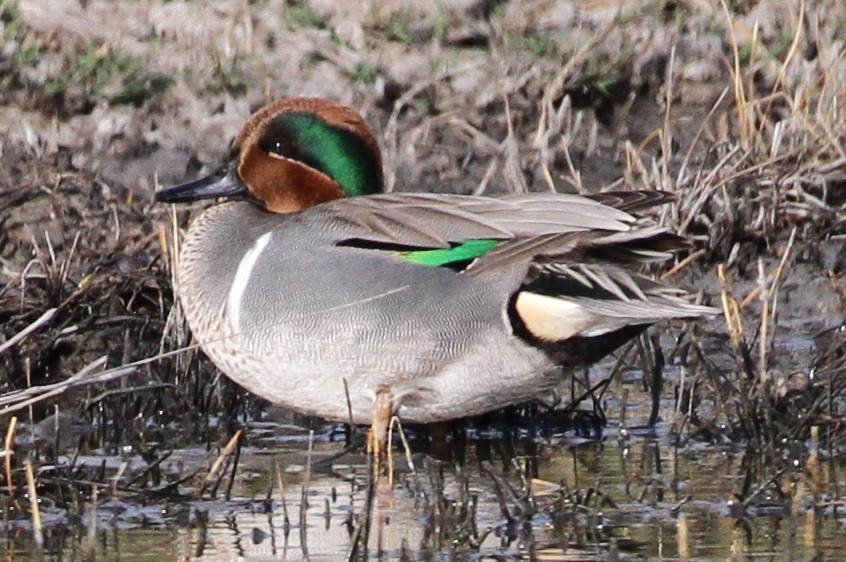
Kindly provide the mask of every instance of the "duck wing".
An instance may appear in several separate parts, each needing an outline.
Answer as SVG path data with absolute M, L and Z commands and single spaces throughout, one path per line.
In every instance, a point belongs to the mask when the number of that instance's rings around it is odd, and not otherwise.
M 378 195 L 340 200 L 321 205 L 321 211 L 330 214 L 334 221 L 345 224 L 356 239 L 416 248 L 446 248 L 468 240 L 488 239 L 499 240 L 522 239 L 577 232 L 601 231 L 608 232 L 628 232 L 641 220 L 624 211 L 594 199 L 575 195 L 546 193 L 513 195 L 496 198 L 440 194 L 407 194 Z
M 666 203 L 673 198 L 667 192 L 605 192 L 585 197 L 576 195 L 545 193 L 510 195 L 497 198 L 439 194 L 388 194 L 339 200 L 320 206 L 321 212 L 327 213 L 335 228 L 337 245 L 413 251 L 405 255 L 409 260 L 432 265 L 451 265 L 451 257 L 441 252 L 427 256 L 425 250 L 451 250 L 466 268 L 467 275 L 482 276 L 515 264 L 527 264 L 540 256 L 552 261 L 601 262 L 637 264 L 668 259 L 673 251 L 687 246 L 685 241 L 649 220 L 630 214 L 627 210 L 642 209 Z M 468 241 L 492 241 L 492 243 L 467 245 Z

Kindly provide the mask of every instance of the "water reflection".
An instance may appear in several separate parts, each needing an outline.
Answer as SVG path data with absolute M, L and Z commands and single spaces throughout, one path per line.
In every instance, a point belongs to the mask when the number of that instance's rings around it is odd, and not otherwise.
M 365 542 L 371 557 L 411 560 L 437 558 L 448 552 L 452 559 L 478 560 L 481 555 L 499 559 L 590 560 L 649 558 L 744 560 L 765 556 L 788 559 L 843 558 L 846 535 L 842 532 L 841 503 L 831 493 L 842 469 L 835 461 L 821 462 L 815 510 L 810 507 L 814 498 L 801 470 L 773 472 L 778 478 L 745 504 L 739 494 L 747 490 L 752 466 L 756 485 L 766 485 L 766 466 L 756 466 L 747 450 L 691 444 L 679 449 L 648 433 L 612 431 L 606 441 L 481 440 L 451 450 L 443 462 L 424 455 L 414 455 L 415 473 L 404 468 L 392 493 L 374 493 L 369 527 L 364 525 L 367 502 L 367 469 L 361 455 L 344 455 L 306 475 L 302 448 L 273 455 L 258 449 L 244 449 L 234 482 L 232 500 L 166 502 L 150 498 L 147 503 L 115 497 L 98 505 L 96 531 L 91 535 L 90 511 L 77 518 L 44 505 L 46 558 L 60 560 L 154 560 L 198 559 L 203 560 L 340 560 Z M 27 521 L 14 519 L 7 505 L 2 545 L 6 559 L 29 559 L 35 553 Z M 338 452 L 342 445 L 328 442 L 315 444 L 314 461 Z M 190 454 L 173 456 L 183 469 Z

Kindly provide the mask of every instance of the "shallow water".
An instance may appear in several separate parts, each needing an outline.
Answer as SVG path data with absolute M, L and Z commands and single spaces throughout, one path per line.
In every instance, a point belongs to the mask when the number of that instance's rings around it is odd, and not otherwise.
M 731 511 L 728 499 L 742 490 L 745 473 L 756 455 L 731 447 L 715 448 L 696 442 L 678 450 L 669 444 L 663 425 L 651 430 L 609 428 L 603 441 L 564 439 L 511 442 L 506 439 L 470 443 L 461 471 L 445 462 L 440 470 L 425 470 L 422 455 L 415 455 L 416 473 L 408 472 L 401 457 L 394 490 L 375 494 L 368 547 L 372 557 L 438 560 L 521 559 L 556 560 L 656 559 L 727 560 L 755 559 L 794 560 L 846 557 L 845 520 L 833 494 L 844 472 L 841 459 L 821 462 L 821 493 L 816 511 L 798 459 L 784 458 L 785 466 L 799 465 L 780 476 L 779 483 L 794 501 L 763 492 L 742 515 Z M 243 448 L 230 500 L 179 501 L 112 499 L 99 502 L 96 528 L 91 535 L 89 510 L 76 519 L 45 504 L 42 509 L 46 527 L 45 558 L 52 560 L 85 560 L 92 553 L 99 560 L 258 560 L 283 559 L 344 560 L 352 546 L 350 520 L 365 510 L 367 468 L 361 455 L 348 455 L 308 472 L 302 444 L 296 438 L 275 455 L 255 447 Z M 482 459 L 491 462 L 520 493 L 522 476 L 533 478 L 534 514 L 509 524 L 496 498 L 496 485 L 480 467 Z M 29 522 L 8 520 L 0 538 L 0 548 L 6 559 L 28 559 L 36 553 Z M 177 451 L 167 462 L 186 468 L 207 456 L 200 450 Z M 315 462 L 343 449 L 339 443 L 315 442 L 311 460 Z M 433 491 L 432 475 L 443 474 L 443 496 Z M 471 510 L 469 517 L 455 515 L 461 505 Z M 506 500 L 509 512 L 515 514 L 518 501 Z M 466 504 L 462 504 L 462 485 L 466 485 Z M 306 511 L 301 513 L 302 497 L 307 497 Z

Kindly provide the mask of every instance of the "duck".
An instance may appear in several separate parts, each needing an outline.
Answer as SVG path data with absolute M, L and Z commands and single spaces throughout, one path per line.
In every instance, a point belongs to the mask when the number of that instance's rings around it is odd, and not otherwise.
M 190 222 L 176 266 L 176 292 L 195 340 L 216 366 L 237 384 L 274 404 L 322 419 L 365 425 L 396 416 L 404 422 L 428 424 L 473 416 L 539 397 L 564 382 L 572 370 L 596 362 L 659 321 L 696 319 L 717 312 L 711 307 L 693 303 L 685 291 L 656 281 L 641 271 L 645 264 L 669 260 L 687 241 L 639 212 L 672 202 L 673 195 L 660 191 L 617 191 L 583 195 L 549 192 L 480 196 L 445 193 L 384 192 L 382 158 L 376 136 L 360 114 L 347 106 L 322 98 L 284 98 L 254 112 L 232 142 L 225 163 L 207 176 L 155 192 L 157 202 L 182 203 L 211 198 L 216 201 Z

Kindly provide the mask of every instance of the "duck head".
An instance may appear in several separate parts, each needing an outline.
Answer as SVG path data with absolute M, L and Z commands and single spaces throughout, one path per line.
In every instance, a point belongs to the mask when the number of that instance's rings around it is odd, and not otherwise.
M 290 98 L 269 104 L 251 116 L 232 143 L 228 162 L 208 176 L 159 191 L 155 197 L 157 201 L 173 203 L 220 197 L 246 197 L 270 212 L 283 213 L 296 212 L 321 203 L 345 197 L 373 194 L 381 191 L 383 178 L 380 152 L 373 132 L 357 112 L 348 107 L 319 98 Z

